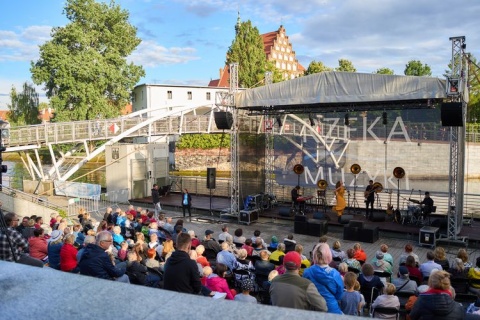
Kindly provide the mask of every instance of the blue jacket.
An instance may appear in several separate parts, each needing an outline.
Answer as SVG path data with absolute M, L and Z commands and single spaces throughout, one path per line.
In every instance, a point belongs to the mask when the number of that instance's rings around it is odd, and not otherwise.
M 110 258 L 106 252 L 99 246 L 95 244 L 88 244 L 85 248 L 80 261 L 78 265 L 80 270 L 80 274 L 85 275 L 91 276 L 104 279 L 108 279 L 112 280 L 121 276 L 126 272 L 125 268 L 118 268 L 113 265 Z
M 48 246 L 48 252 L 49 266 L 57 270 L 60 270 L 60 251 L 63 245 L 63 242 L 59 242 L 61 243 L 53 244 L 49 243 Z
M 332 268 L 328 266 L 325 267 L 317 265 L 314 265 L 304 270 L 303 277 L 308 279 L 313 282 L 321 296 L 326 300 L 328 311 L 330 313 L 342 314 L 338 301 L 342 298 L 344 287 L 343 281 L 340 274 L 337 270 Z

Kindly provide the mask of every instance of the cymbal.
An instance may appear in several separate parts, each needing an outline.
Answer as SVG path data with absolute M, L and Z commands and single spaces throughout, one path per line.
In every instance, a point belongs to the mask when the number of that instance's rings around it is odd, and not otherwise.
M 420 204 L 420 201 L 413 199 L 409 198 L 408 200 L 411 202 L 418 204 Z

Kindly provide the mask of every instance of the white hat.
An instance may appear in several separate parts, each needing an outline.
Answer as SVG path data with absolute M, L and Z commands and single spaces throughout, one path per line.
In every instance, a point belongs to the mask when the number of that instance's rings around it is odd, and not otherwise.
M 54 242 L 62 238 L 62 232 L 59 230 L 54 230 L 50 235 L 49 243 L 50 242 Z

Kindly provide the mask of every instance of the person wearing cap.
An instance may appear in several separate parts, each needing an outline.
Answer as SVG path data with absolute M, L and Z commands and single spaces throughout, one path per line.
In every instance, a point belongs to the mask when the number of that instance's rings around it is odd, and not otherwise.
M 418 288 L 417 283 L 409 278 L 409 272 L 407 267 L 405 266 L 400 266 L 399 269 L 398 276 L 400 276 L 392 281 L 392 282 L 396 287 L 396 291 L 399 292 L 408 292 L 414 294 L 416 294 Z
M 372 264 L 374 268 L 375 271 L 387 272 L 391 274 L 392 274 L 392 267 L 389 263 L 384 260 L 384 256 L 383 252 L 379 251 L 377 251 L 375 256 L 376 260 L 375 262 L 372 262 Z
M 341 299 L 344 291 L 344 285 L 343 280 L 339 272 L 335 269 L 329 266 L 329 265 L 332 260 L 332 256 L 330 248 L 327 243 L 318 243 L 313 252 L 313 266 L 304 270 L 303 277 L 312 281 L 320 294 L 326 301 L 328 313 L 343 314 L 338 303 Z
M 439 270 L 431 274 L 428 281 L 429 290 L 419 295 L 410 313 L 411 320 L 424 319 L 464 319 L 465 313 L 463 306 L 454 300 L 454 294 L 452 293 L 449 276 L 448 272 Z
M 60 252 L 63 245 L 63 232 L 59 230 L 53 230 L 48 241 L 48 246 L 47 251 L 48 249 L 49 263 L 49 267 L 58 270 L 60 270 Z
M 301 265 L 301 257 L 296 251 L 291 251 L 286 254 L 283 261 L 286 271 L 285 273 L 274 278 L 271 282 L 270 288 L 269 290 L 272 302 L 272 305 L 277 306 L 305 310 L 309 310 L 328 311 L 325 299 L 320 294 L 314 284 L 308 279 L 300 277 L 299 272 Z
M 433 252 L 432 251 L 428 251 L 426 255 L 427 259 L 427 261 L 421 264 L 419 268 L 424 278 L 429 278 L 430 274 L 433 269 L 443 270 L 442 266 L 434 261 L 435 256 Z
M 40 267 L 43 267 L 43 263 L 41 260 L 37 259 L 31 257 L 25 253 L 29 248 L 28 242 L 23 237 L 16 229 L 18 226 L 19 218 L 16 214 L 12 213 L 8 213 L 4 215 L 5 223 L 8 227 L 6 231 L 0 233 L 0 260 L 9 261 L 13 262 L 14 261 L 23 264 Z
M 241 287 L 242 293 L 240 294 L 235 295 L 235 296 L 234 300 L 237 301 L 249 303 L 254 303 L 254 304 L 258 303 L 257 299 L 249 294 L 251 293 L 249 292 L 254 291 L 254 284 L 252 280 L 250 279 L 243 279 L 241 283 Z
M 205 237 L 201 244 L 206 248 L 204 249 L 209 249 L 214 250 L 216 254 L 221 251 L 221 248 L 219 244 L 216 240 L 212 238 L 212 236 L 214 233 L 214 231 L 207 229 L 205 232 Z
M 96 236 L 95 243 L 90 243 L 86 245 L 85 249 L 81 255 L 78 265 L 80 272 L 80 274 L 97 278 L 110 280 L 114 280 L 119 282 L 130 283 L 128 276 L 126 274 L 126 263 L 124 262 L 114 265 L 110 256 L 107 252 L 113 244 L 112 234 L 108 231 L 101 231 Z

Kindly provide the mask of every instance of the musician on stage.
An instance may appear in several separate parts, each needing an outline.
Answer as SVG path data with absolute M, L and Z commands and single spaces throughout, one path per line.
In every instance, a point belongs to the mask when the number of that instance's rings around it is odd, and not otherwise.
M 336 205 L 332 208 L 335 212 L 336 210 L 337 216 L 340 218 L 342 216 L 346 206 L 345 197 L 344 199 L 345 188 L 342 182 L 338 181 L 336 184 L 335 194 L 336 198 Z
M 364 196 L 365 196 L 366 210 L 366 219 L 368 220 L 373 214 L 373 208 L 375 200 L 375 190 L 373 186 L 373 180 L 369 180 L 369 184 L 366 188 Z M 369 212 L 369 207 L 371 208 Z
M 292 206 L 296 209 L 299 203 L 298 202 L 297 198 L 301 195 L 299 194 L 300 186 L 296 185 L 291 191 Z
M 420 204 L 422 205 L 423 217 L 424 221 L 426 219 L 428 215 L 432 213 L 433 205 L 434 207 L 434 202 L 432 198 L 431 199 L 430 194 L 427 190 L 427 192 L 425 192 L 425 196 L 421 203 Z

